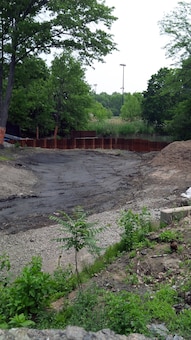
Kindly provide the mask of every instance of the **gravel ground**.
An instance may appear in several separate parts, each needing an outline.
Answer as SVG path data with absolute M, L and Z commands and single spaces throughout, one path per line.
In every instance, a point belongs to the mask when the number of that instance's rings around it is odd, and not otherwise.
M 50 226 L 37 229 L 32 229 L 25 232 L 20 232 L 16 234 L 11 234 L 7 235 L 6 232 L 1 232 L 0 244 L 1 254 L 5 253 L 9 254 L 12 267 L 12 272 L 15 274 L 19 274 L 21 268 L 29 262 L 33 256 L 37 256 L 38 255 L 42 257 L 43 265 L 43 270 L 52 273 L 57 268 L 59 260 L 61 266 L 64 268 L 69 265 L 74 265 L 74 250 L 69 250 L 67 251 L 61 248 L 59 243 L 54 240 L 56 238 L 62 236 L 61 226 L 57 225 Z M 98 245 L 104 250 L 110 245 L 120 240 L 120 229 L 117 225 L 116 221 L 120 214 L 120 211 L 111 211 L 89 216 L 88 221 L 94 222 L 101 227 L 106 227 L 99 237 Z M 79 262 L 81 265 L 93 262 L 94 258 L 84 249 L 79 252 Z M 60 255 L 62 256 L 60 262 L 59 259 Z

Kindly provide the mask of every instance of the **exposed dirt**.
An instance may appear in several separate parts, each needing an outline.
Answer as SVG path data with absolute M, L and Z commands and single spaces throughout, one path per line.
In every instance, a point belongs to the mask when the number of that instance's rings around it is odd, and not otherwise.
M 142 176 L 140 168 L 142 161 L 141 155 L 135 153 L 127 152 L 103 153 L 95 151 L 71 150 L 66 151 L 34 149 L 18 149 L 16 153 L 9 155 L 15 159 L 8 161 L 0 162 L 1 182 L 0 204 L 2 228 L 8 232 L 13 233 L 41 227 L 49 223 L 48 216 L 58 210 L 62 210 L 69 212 L 76 206 L 80 205 L 90 214 L 103 212 L 121 207 L 130 199 L 134 198 L 134 191 L 138 186 Z
M 160 235 L 164 230 L 160 230 L 150 235 L 149 236 L 150 240 L 154 242 L 152 247 L 150 247 L 136 251 L 132 258 L 129 253 L 127 253 L 108 266 L 106 271 L 100 273 L 91 281 L 95 281 L 100 287 L 114 291 L 118 291 L 123 289 L 129 291 L 136 291 L 140 293 L 144 293 L 147 291 L 151 291 L 154 286 L 158 283 L 168 283 L 174 285 L 175 289 L 179 287 L 184 283 L 185 279 L 190 277 L 191 241 L 191 219 L 189 215 L 181 221 L 169 225 L 165 230 L 174 231 L 181 238 L 176 241 L 177 245 L 177 251 L 173 251 L 170 245 L 170 241 L 161 242 Z M 191 295 L 187 303 L 191 306 Z
M 143 207 L 147 207 L 155 220 L 159 221 L 161 208 L 184 205 L 189 203 L 180 196 L 191 184 L 191 141 L 187 142 L 174 142 L 160 152 L 140 154 L 132 152 L 115 150 L 116 151 L 67 150 L 69 151 L 33 149 L 0 150 L 0 156 L 5 156 L 10 158 L 0 162 L 0 183 L 1 187 L 0 200 L 1 222 L 0 241 L 1 253 L 7 252 L 10 256 L 15 273 L 34 255 L 42 255 L 44 269 L 51 272 L 55 269 L 61 251 L 53 244 L 52 239 L 60 235 L 60 228 L 52 224 L 48 216 L 59 209 L 69 212 L 77 205 L 83 206 L 86 211 L 90 213 L 89 220 L 111 225 L 100 237 L 100 244 L 103 249 L 119 240 L 121 231 L 116 222 L 120 214 L 121 209 L 131 209 L 139 212 Z M 182 279 L 179 263 L 191 257 L 191 247 L 190 243 L 191 229 L 190 217 L 181 224 L 168 226 L 181 233 L 182 238 L 178 243 L 178 252 L 170 252 L 170 244 L 158 242 L 158 234 L 152 236 L 156 241 L 155 247 L 138 252 L 132 260 L 127 253 L 108 267 L 106 271 L 99 274 L 93 279 L 101 286 L 116 291 L 123 288 L 132 290 L 137 289 L 144 291 L 150 289 L 156 281 L 173 280 L 178 281 Z M 62 256 L 61 266 L 65 266 L 73 261 L 73 254 L 65 252 Z M 89 262 L 93 259 L 85 252 L 81 252 L 81 263 Z M 138 282 L 133 282 L 132 277 L 133 272 L 137 274 Z

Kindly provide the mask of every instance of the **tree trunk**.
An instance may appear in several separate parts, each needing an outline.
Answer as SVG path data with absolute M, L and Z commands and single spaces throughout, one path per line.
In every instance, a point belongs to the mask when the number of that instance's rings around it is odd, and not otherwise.
M 3 148 L 4 137 L 6 130 L 6 126 L 8 118 L 8 114 L 9 106 L 11 98 L 13 87 L 14 78 L 15 68 L 15 55 L 12 55 L 9 71 L 9 73 L 7 85 L 6 89 L 5 96 L 3 96 L 3 86 L 0 86 L 0 148 Z M 3 81 L 3 80 L 2 78 L 1 80 L 1 85 Z M 1 74 L 1 77 L 3 78 L 3 74 Z
M 0 149 L 3 148 L 4 138 L 6 130 L 6 129 L 2 127 L 0 127 Z

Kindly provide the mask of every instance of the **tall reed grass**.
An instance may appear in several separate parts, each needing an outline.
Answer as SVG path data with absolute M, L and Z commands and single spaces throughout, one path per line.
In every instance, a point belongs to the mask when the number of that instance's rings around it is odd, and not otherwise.
M 129 122 L 125 122 L 120 119 L 121 118 L 114 119 L 110 119 L 102 121 L 92 121 L 88 123 L 87 129 L 90 130 L 95 130 L 97 134 L 97 136 L 106 137 L 119 137 L 128 138 L 131 136 L 139 135 L 140 134 L 151 135 L 154 133 L 154 129 L 150 126 L 146 125 L 142 120 L 140 120 Z
M 147 124 L 142 120 L 141 119 L 127 122 L 122 120 L 120 117 L 113 117 L 113 118 L 105 120 L 97 121 L 90 121 L 86 127 L 87 130 L 92 130 L 96 131 L 97 136 L 100 137 L 126 138 L 130 139 L 131 138 L 138 138 L 151 140 L 158 141 L 172 141 L 172 140 L 171 136 L 164 136 L 158 135 L 155 131 L 154 126 L 149 125 Z

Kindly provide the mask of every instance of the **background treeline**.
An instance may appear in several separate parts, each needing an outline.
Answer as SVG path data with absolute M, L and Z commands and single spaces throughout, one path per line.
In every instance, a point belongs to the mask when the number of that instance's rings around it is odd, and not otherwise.
M 85 71 L 82 67 L 79 61 L 73 58 L 68 52 L 59 56 L 55 57 L 50 67 L 46 65 L 45 61 L 39 58 L 31 57 L 26 58 L 23 62 L 18 64 L 15 75 L 15 83 L 9 113 L 9 123 L 19 125 L 22 136 L 26 136 L 35 137 L 38 127 L 40 137 L 51 136 L 57 126 L 59 136 L 69 136 L 71 130 L 79 130 L 92 129 L 97 131 L 98 135 L 108 136 L 110 135 L 125 136 L 131 134 L 152 134 L 169 135 L 176 139 L 187 139 L 191 138 L 191 101 L 190 97 L 191 81 L 191 58 L 183 61 L 181 67 L 172 69 L 162 68 L 149 79 L 147 90 L 142 93 L 126 93 L 123 94 L 115 92 L 111 94 L 103 93 L 98 94 L 90 88 L 85 79 Z
M 88 59 L 90 63 L 91 59 L 103 60 L 98 55 L 104 56 L 115 48 L 110 35 L 100 30 L 96 31 L 101 34 L 99 51 L 93 33 L 88 30 L 88 37 L 93 39 L 94 44 L 89 45 L 89 41 L 83 35 L 83 45 L 74 45 L 84 57 L 82 58 L 74 54 L 70 46 L 65 45 L 62 53 L 53 59 L 50 67 L 34 53 L 26 53 L 14 63 L 15 69 L 15 80 L 9 108 L 8 122 L 20 126 L 21 136 L 35 136 L 38 130 L 40 137 L 55 135 L 55 131 L 58 136 L 68 136 L 72 130 L 82 130 L 91 129 L 96 130 L 98 135 L 107 136 L 125 136 L 141 134 L 157 134 L 170 136 L 174 139 L 185 140 L 191 138 L 191 99 L 190 95 L 191 89 L 191 47 L 190 30 L 191 4 L 184 1 L 178 3 L 175 9 L 164 17 L 159 24 L 161 33 L 169 37 L 169 41 L 165 48 L 168 57 L 175 59 L 175 63 L 172 68 L 162 68 L 148 80 L 147 89 L 142 93 L 122 93 L 115 92 L 111 94 L 103 93 L 97 94 L 85 80 L 85 65 L 83 58 Z M 3 58 L 3 65 L 5 69 L 4 73 L 0 71 L 1 81 L 1 93 L 5 92 L 2 84 L 9 85 L 7 58 Z M 111 15 L 112 9 L 103 6 L 102 11 L 97 13 L 98 17 L 105 11 L 106 27 L 117 19 Z M 1 36 L 5 44 L 4 53 L 5 57 L 10 54 L 8 37 L 9 29 Z M 79 14 L 77 10 L 75 19 L 79 21 Z M 94 49 L 91 55 L 89 49 L 91 45 Z M 2 117 L 6 116 L 2 108 L 1 113 Z M 72 32 L 71 36 L 73 40 L 76 33 Z M 54 13 L 59 12 L 59 8 L 54 9 Z M 108 50 L 103 49 L 106 43 Z M 2 29 L 6 25 L 2 21 Z M 71 10 L 69 2 L 67 9 Z M 23 27 L 22 34 L 26 33 Z M 4 75 L 4 83 L 1 80 Z M 1 108 L 9 106 L 1 105 Z M 5 18 L 9 18 L 8 13 Z M 17 54 L 12 54 L 12 58 Z M 1 100 L 1 104 L 6 103 Z M 55 25 L 59 24 L 56 20 Z

